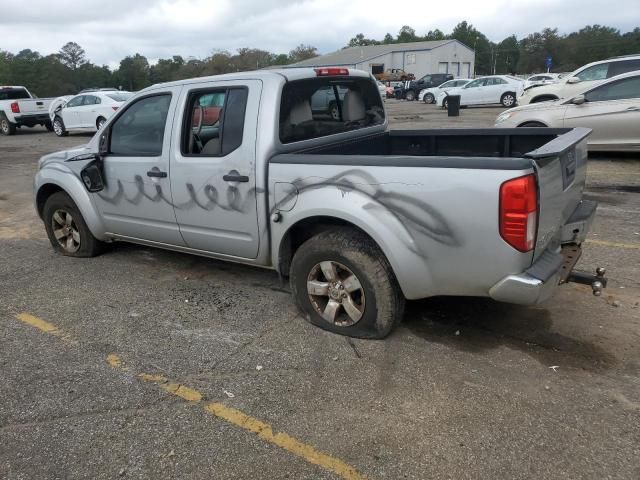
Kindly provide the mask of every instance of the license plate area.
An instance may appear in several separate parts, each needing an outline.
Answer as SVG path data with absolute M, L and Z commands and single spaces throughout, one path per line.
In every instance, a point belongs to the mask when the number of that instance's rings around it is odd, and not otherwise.
M 578 261 L 582 253 L 581 246 L 576 244 L 566 244 L 561 247 L 561 254 L 564 258 L 563 264 L 561 268 L 561 272 L 559 282 L 561 284 L 566 283 L 568 278 L 574 267 Z

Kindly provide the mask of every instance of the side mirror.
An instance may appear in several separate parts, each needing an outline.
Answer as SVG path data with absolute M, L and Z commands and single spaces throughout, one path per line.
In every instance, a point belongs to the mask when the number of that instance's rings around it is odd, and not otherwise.
M 573 84 L 580 83 L 581 81 L 581 79 L 577 77 L 571 77 L 567 79 L 567 83 L 569 84 Z
M 575 105 L 581 105 L 585 103 L 586 101 L 586 99 L 584 95 L 579 95 L 571 99 L 570 103 L 574 104 Z
M 83 182 L 88 191 L 93 193 L 101 191 L 104 189 L 105 184 L 103 176 L 103 161 L 99 158 L 97 158 L 89 163 L 81 170 L 80 175 Z

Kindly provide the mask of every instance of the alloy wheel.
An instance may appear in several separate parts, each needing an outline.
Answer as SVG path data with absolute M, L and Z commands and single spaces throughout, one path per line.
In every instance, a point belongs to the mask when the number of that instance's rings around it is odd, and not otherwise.
M 80 243 L 81 239 L 79 231 L 71 214 L 65 210 L 59 209 L 54 212 L 52 219 L 52 228 L 53 234 L 60 247 L 69 253 L 74 253 L 78 251 L 80 247 Z
M 56 135 L 61 136 L 63 133 L 63 128 L 61 123 L 60 120 L 56 119 L 53 124 L 53 128 Z

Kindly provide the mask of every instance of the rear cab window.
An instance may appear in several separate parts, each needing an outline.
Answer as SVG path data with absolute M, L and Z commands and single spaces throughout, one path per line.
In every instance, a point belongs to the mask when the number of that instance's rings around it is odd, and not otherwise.
M 4 88 L 0 87 L 0 100 L 14 100 L 29 99 L 31 98 L 27 90 L 23 88 Z
M 280 108 L 279 131 L 280 140 L 284 144 L 321 137 L 383 124 L 385 120 L 385 115 L 381 97 L 375 82 L 368 77 L 320 77 L 288 82 L 283 88 Z

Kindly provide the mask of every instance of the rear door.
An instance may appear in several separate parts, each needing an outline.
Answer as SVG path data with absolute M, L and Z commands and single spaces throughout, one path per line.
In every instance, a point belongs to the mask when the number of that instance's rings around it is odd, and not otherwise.
M 184 86 L 174 128 L 171 164 L 171 183 L 177 222 L 187 246 L 204 251 L 248 259 L 257 257 L 259 241 L 256 195 L 256 144 L 259 106 L 262 84 L 259 80 L 239 80 L 230 82 L 209 82 Z M 208 109 L 221 106 L 217 115 L 209 114 Z

